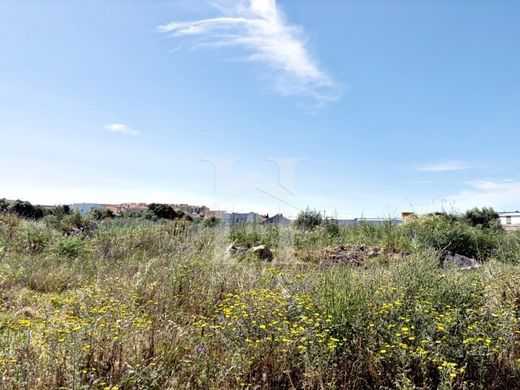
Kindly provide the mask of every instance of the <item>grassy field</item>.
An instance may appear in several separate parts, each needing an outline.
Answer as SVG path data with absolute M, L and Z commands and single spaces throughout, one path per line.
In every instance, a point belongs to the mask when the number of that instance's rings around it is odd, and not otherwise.
M 235 228 L 183 221 L 155 222 L 143 219 L 110 219 L 92 222 L 76 216 L 29 221 L 10 215 L 0 215 L 0 389 L 173 389 L 184 388 L 219 389 L 236 388 L 263 389 L 321 388 L 370 389 L 520 389 L 520 235 L 468 226 L 439 217 L 422 218 L 400 226 L 362 226 L 343 228 L 325 225 L 306 231 L 291 227 L 246 226 Z M 331 264 L 322 261 L 327 249 L 340 245 L 362 245 L 379 248 L 376 256 L 367 257 L 361 265 Z M 448 247 L 483 261 L 482 267 L 469 271 L 439 268 L 438 251 Z M 274 261 L 269 263 L 254 259 L 250 254 L 229 258 L 223 252 L 231 242 L 242 245 L 267 244 L 274 252 Z

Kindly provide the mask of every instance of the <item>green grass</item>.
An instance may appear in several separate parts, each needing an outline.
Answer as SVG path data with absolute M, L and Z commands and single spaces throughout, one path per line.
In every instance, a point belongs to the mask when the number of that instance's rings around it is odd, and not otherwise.
M 520 236 L 462 226 L 457 232 L 440 222 L 422 221 L 406 226 L 361 226 L 332 230 L 324 226 L 305 232 L 288 227 L 245 226 L 233 229 L 186 222 L 156 222 L 134 219 L 73 222 L 88 227 L 73 233 L 59 221 L 30 222 L 2 215 L 0 229 L 0 389 L 129 389 L 320 388 L 371 389 L 376 388 L 513 389 L 520 381 Z M 378 246 L 390 252 L 411 254 L 394 261 L 374 261 L 361 267 L 319 265 L 308 253 L 341 244 Z M 477 271 L 439 270 L 436 250 L 454 243 L 475 252 L 484 263 Z M 271 264 L 244 258 L 225 258 L 224 249 L 232 242 L 246 246 L 265 243 L 273 249 L 276 258 Z

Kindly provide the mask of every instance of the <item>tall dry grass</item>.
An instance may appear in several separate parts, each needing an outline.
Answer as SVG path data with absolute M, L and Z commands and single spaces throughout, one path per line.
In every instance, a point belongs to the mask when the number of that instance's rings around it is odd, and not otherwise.
M 121 389 L 326 388 L 371 389 L 375 388 L 514 389 L 520 382 L 520 271 L 515 263 L 519 236 L 488 234 L 494 250 L 490 251 L 482 268 L 468 272 L 439 269 L 435 245 L 426 245 L 417 227 L 365 226 L 328 230 L 324 227 L 305 232 L 289 227 L 242 226 L 233 228 L 182 222 L 155 222 L 144 220 L 106 220 L 72 234 L 49 221 L 31 222 L 2 215 L 0 227 L 0 388 L 5 389 Z M 301 253 L 340 244 L 367 244 L 412 253 L 398 262 L 373 262 L 366 267 L 324 266 L 307 260 Z M 226 259 L 223 249 L 232 241 L 244 245 L 267 244 L 275 251 L 275 261 L 267 264 L 249 257 Z M 434 225 L 432 235 L 446 238 Z

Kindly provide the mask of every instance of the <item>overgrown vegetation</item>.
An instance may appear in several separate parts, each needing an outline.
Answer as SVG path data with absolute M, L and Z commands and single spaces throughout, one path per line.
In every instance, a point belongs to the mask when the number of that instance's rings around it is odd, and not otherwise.
M 321 225 L 322 223 L 322 217 L 320 213 L 315 210 L 307 209 L 304 211 L 300 212 L 295 222 L 295 226 L 300 229 L 307 230 L 311 230 Z
M 319 221 L 315 213 L 299 226 L 227 225 L 215 223 L 194 223 L 182 218 L 98 218 L 67 212 L 50 214 L 39 220 L 24 219 L 6 210 L 0 214 L 0 383 L 1 389 L 122 389 L 325 388 L 370 389 L 378 388 L 517 389 L 520 377 L 520 233 L 507 233 L 474 217 L 435 215 L 413 218 L 401 225 L 385 224 L 342 227 L 331 221 Z M 341 245 L 360 245 L 380 248 L 379 255 L 361 266 L 320 264 L 314 253 Z M 267 244 L 276 256 L 272 263 L 224 257 L 224 249 L 232 242 L 246 246 Z M 477 257 L 484 265 L 472 271 L 439 269 L 439 252 L 447 249 Z

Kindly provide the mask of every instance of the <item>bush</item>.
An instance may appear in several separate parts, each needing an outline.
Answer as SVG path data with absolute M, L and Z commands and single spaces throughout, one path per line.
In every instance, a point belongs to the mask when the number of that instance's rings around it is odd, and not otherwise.
M 213 216 L 210 217 L 203 220 L 203 225 L 206 227 L 214 227 L 218 225 L 220 221 L 217 217 Z
M 66 205 L 62 205 L 54 207 L 50 211 L 49 209 L 49 214 L 55 216 L 59 219 L 63 218 L 66 215 L 70 214 L 71 212 L 70 206 Z
M 166 204 L 162 204 L 152 203 L 148 207 L 147 217 L 151 219 L 165 219 L 172 220 L 177 218 L 178 216 L 177 212 L 170 206 Z
M 5 200 L 7 199 L 4 198 L 0 199 L 0 213 L 6 213 L 8 211 L 9 203 Z
M 300 229 L 305 230 L 312 230 L 318 226 L 322 225 L 322 216 L 318 211 L 314 210 L 307 209 L 299 213 L 297 218 L 295 222 L 295 226 Z
M 50 231 L 36 224 L 28 224 L 22 227 L 21 233 L 22 245 L 27 252 L 35 254 L 43 251 L 50 240 Z
M 55 246 L 54 244 L 54 249 L 57 255 L 70 258 L 75 258 L 79 256 L 82 252 L 84 247 L 84 243 L 79 237 L 75 236 L 69 236 L 67 237 L 63 237 L 56 241 Z
M 90 217 L 95 220 L 99 220 L 108 219 L 114 218 L 115 216 L 112 210 L 108 209 L 100 210 L 94 209 L 89 212 L 89 217 Z
M 258 245 L 266 245 L 270 247 L 274 247 L 278 246 L 279 234 L 277 227 L 271 227 L 267 228 L 255 225 L 251 225 L 242 225 L 232 226 L 229 236 L 230 241 L 235 244 L 241 246 L 252 247 Z
M 488 229 L 495 229 L 502 230 L 498 213 L 495 212 L 493 208 L 484 208 L 480 209 L 474 208 L 469 210 L 464 214 L 464 218 L 473 226 Z
M 84 217 L 77 211 L 70 214 L 65 215 L 62 219 L 58 221 L 57 227 L 63 234 L 68 235 L 72 235 L 76 234 L 81 233 L 88 236 L 92 235 L 93 231 L 95 230 L 96 224 L 92 221 Z
M 498 243 L 498 233 L 471 226 L 465 219 L 457 216 L 437 214 L 414 218 L 403 226 L 413 238 L 416 246 L 423 249 L 432 248 L 438 251 L 446 250 L 466 256 L 478 259 L 483 260 L 493 253 Z
M 328 219 L 324 221 L 324 226 L 326 234 L 331 238 L 333 238 L 339 236 L 340 230 L 339 226 L 336 220 L 332 219 Z
M 45 212 L 41 206 L 33 206 L 30 202 L 18 200 L 8 206 L 8 212 L 15 214 L 23 218 L 30 219 L 34 219 L 34 220 L 42 218 L 45 214 Z

